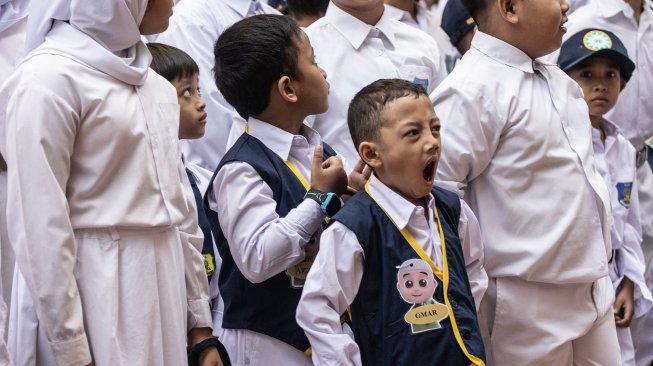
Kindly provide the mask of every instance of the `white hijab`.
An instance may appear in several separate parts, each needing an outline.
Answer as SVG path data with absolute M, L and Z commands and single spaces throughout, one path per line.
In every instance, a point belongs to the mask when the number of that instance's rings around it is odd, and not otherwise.
M 28 0 L 0 0 L 0 33 L 7 29 L 22 19 L 27 16 Z
M 139 27 L 144 15 L 149 0 L 37 0 L 30 2 L 26 46 L 27 52 L 31 52 L 26 58 L 43 53 L 54 53 L 69 57 L 131 85 L 143 85 L 151 60 L 151 56 L 146 46 L 141 40 Z

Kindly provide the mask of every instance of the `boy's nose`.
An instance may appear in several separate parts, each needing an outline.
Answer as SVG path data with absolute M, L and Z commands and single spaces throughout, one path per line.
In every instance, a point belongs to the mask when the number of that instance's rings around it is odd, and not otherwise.
M 594 88 L 594 91 L 603 91 L 603 92 L 607 91 L 607 88 L 604 86 L 600 85 L 596 85 Z
M 567 12 L 569 9 L 569 2 L 566 0 L 561 0 L 561 9 L 563 14 L 567 13 Z

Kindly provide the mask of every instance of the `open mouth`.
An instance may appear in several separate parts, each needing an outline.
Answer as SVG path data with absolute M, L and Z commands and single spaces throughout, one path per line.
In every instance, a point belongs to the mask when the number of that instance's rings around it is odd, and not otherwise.
M 435 172 L 435 168 L 436 164 L 434 160 L 432 160 L 427 164 L 423 170 L 423 177 L 428 184 L 432 184 L 434 180 Z

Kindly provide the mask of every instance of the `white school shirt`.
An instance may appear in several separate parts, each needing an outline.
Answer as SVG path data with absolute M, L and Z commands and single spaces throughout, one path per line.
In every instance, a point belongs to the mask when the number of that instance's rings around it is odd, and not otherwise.
M 213 50 L 218 37 L 229 27 L 238 21 L 255 14 L 280 14 L 263 0 L 185 0 L 176 5 L 167 30 L 157 37 L 156 41 L 174 46 L 186 52 L 195 60 L 199 67 L 199 85 L 206 103 L 207 121 L 205 135 L 199 139 L 181 142 L 184 154 L 189 161 L 213 172 L 227 151 L 231 127 L 234 119 L 242 120 L 220 92 L 215 83 L 213 69 L 215 62 Z
M 569 16 L 569 21 L 564 25 L 568 28 L 563 41 L 585 28 L 599 28 L 613 32 L 622 42 L 626 48 L 630 59 L 635 63 L 636 68 L 626 86 L 620 94 L 618 102 L 606 117 L 617 124 L 626 138 L 638 149 L 642 148 L 646 139 L 653 136 L 653 2 L 645 0 L 643 5 L 644 10 L 641 14 L 639 25 L 635 22 L 633 9 L 624 0 L 589 0 L 587 4 L 579 8 Z
M 304 259 L 304 248 L 313 235 L 319 230 L 324 217 L 320 207 L 314 200 L 306 199 L 284 217 L 279 217 L 275 210 L 277 203 L 273 198 L 272 190 L 263 180 L 252 166 L 244 162 L 230 162 L 221 168 L 208 192 L 209 206 L 211 210 L 217 212 L 224 235 L 229 244 L 232 256 L 240 271 L 250 282 L 257 283 L 262 282 L 286 270 Z M 316 146 L 321 143 L 320 135 L 306 125 L 302 126 L 302 135 L 294 135 L 272 125 L 250 117 L 248 122 L 249 134 L 258 139 L 283 160 L 292 162 L 309 184 L 313 153 Z
M 312 354 L 313 362 L 317 365 L 362 365 L 359 348 L 352 337 L 343 331 L 340 321 L 340 316 L 355 299 L 361 284 L 364 268 L 364 252 L 355 234 L 340 222 L 334 222 L 322 235 L 320 249 L 307 278 L 297 312 L 297 321 L 307 334 L 313 350 Z M 441 268 L 442 264 L 442 250 L 437 224 L 434 218 L 435 199 L 429 194 L 428 204 L 429 220 L 425 218 L 424 209 L 409 202 L 373 176 L 370 181 L 369 188 L 374 199 L 400 229 L 407 228 L 430 258 Z M 461 211 L 458 230 L 472 292 L 477 309 L 488 284 L 488 279 L 483 267 L 483 250 L 479 226 L 471 209 L 461 200 Z M 394 287 L 397 283 L 387 284 Z
M 385 10 L 391 19 L 394 19 L 423 31 L 430 35 L 436 42 L 439 48 L 441 54 L 444 58 L 446 67 L 448 72 L 453 68 L 455 61 L 460 58 L 459 52 L 452 44 L 448 36 L 440 26 L 441 22 L 439 17 L 427 8 L 424 0 L 421 0 L 416 3 L 417 9 L 415 20 L 408 12 L 385 3 Z
M 191 213 L 195 205 L 186 194 L 190 187 L 182 164 L 178 141 L 179 107 L 175 90 L 169 82 L 150 70 L 142 86 L 127 85 L 103 73 L 62 56 L 43 53 L 22 63 L 6 84 L 0 96 L 0 102 L 9 100 L 8 107 L 4 102 L 0 109 L 7 112 L 7 129 L 8 195 L 8 211 L 15 220 L 8 230 L 21 272 L 36 291 L 33 297 L 56 359 L 62 362 L 90 358 L 84 326 L 80 298 L 73 272 L 76 265 L 76 247 L 75 230 L 112 227 L 142 229 L 161 227 L 178 227 L 182 244 L 198 252 L 192 266 L 186 262 L 186 274 L 195 273 L 196 277 L 187 277 L 188 327 L 211 327 L 206 278 L 201 257 L 202 235 Z M 53 258 L 58 258 L 56 267 L 52 265 Z
M 610 234 L 609 194 L 603 180 L 596 171 L 591 142 L 591 128 L 588 109 L 579 86 L 555 65 L 547 65 L 531 59 L 520 50 L 498 39 L 478 31 L 469 50 L 450 75 L 431 96 L 442 123 L 442 155 L 437 173 L 439 180 L 456 182 L 479 220 L 485 248 L 485 267 L 490 277 L 516 276 L 529 281 L 549 283 L 583 283 L 592 282 L 607 275 L 607 262 L 611 253 Z
M 610 275 L 615 291 L 625 275 L 635 284 L 634 298 L 635 302 L 635 318 L 645 314 L 653 305 L 653 296 L 647 286 L 644 277 L 645 268 L 644 257 L 641 246 L 642 240 L 635 159 L 635 149 L 621 133 L 618 127 L 610 121 L 604 119 L 602 125 L 605 136 L 605 142 L 601 141 L 600 132 L 596 129 L 592 129 L 593 148 L 597 164 L 597 169 L 606 183 L 610 192 L 611 201 L 614 223 L 611 228 L 612 247 L 615 252 L 613 259 L 610 263 Z M 628 201 L 627 193 L 631 196 Z
M 400 78 L 412 81 L 428 82 L 428 91 L 432 91 L 446 76 L 446 72 L 443 59 L 434 40 L 426 34 L 389 17 L 386 11 L 375 26 L 368 25 L 330 3 L 325 16 L 312 24 L 306 30 L 314 50 L 317 62 L 326 72 L 330 87 L 328 111 L 314 117 L 314 120 L 308 122 L 338 153 L 344 156 L 349 165 L 345 167 L 349 172 L 360 158 L 354 145 L 347 124 L 347 111 L 350 101 L 359 90 L 376 80 L 386 78 Z

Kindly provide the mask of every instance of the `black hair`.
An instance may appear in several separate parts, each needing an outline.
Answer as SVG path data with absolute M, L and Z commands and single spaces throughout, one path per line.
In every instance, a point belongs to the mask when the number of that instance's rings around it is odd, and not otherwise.
M 323 16 L 326 12 L 330 0 L 287 0 L 288 7 L 288 11 L 289 15 L 293 17 L 302 16 L 314 16 L 319 17 Z
M 264 14 L 246 18 L 236 23 L 224 31 L 217 41 L 214 48 L 215 63 L 214 70 L 214 76 L 216 84 L 226 101 L 232 105 L 243 119 L 260 114 L 268 107 L 271 89 L 281 77 L 286 76 L 293 78 L 297 78 L 297 63 L 299 51 L 299 41 L 303 32 L 291 18 L 285 16 Z
M 374 141 L 378 139 L 383 122 L 381 118 L 381 114 L 387 104 L 400 98 L 411 96 L 417 99 L 421 96 L 429 97 L 423 86 L 401 79 L 380 79 L 366 86 L 357 93 L 349 104 L 347 119 L 349 130 L 355 146 L 357 150 L 361 142 L 366 141 Z
M 185 52 L 175 47 L 160 43 L 148 43 L 147 46 L 152 56 L 152 61 L 150 67 L 157 73 L 169 81 L 190 77 L 199 74 L 199 68 L 196 62 Z
M 487 12 L 491 6 L 494 0 L 461 0 L 461 2 L 464 7 L 469 13 L 475 21 L 480 28 L 480 23 L 484 21 L 487 17 Z

